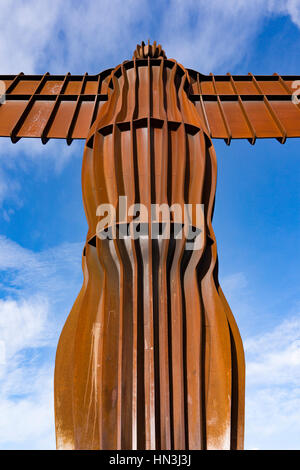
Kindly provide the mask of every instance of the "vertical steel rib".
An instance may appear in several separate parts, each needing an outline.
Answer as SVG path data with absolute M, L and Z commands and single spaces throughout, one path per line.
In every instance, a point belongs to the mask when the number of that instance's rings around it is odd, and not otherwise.
M 233 317 L 218 283 L 216 243 L 212 227 L 212 220 L 216 183 L 216 162 L 205 113 L 198 113 L 190 98 L 191 78 L 186 70 L 174 60 L 167 60 L 161 48 L 149 44 L 138 48 L 132 61 L 125 62 L 113 70 L 109 78 L 108 100 L 102 107 L 91 127 L 86 143 L 82 172 L 83 199 L 89 227 L 84 257 L 85 280 L 83 288 L 62 333 L 56 363 L 56 415 L 58 447 L 112 449 L 183 449 L 239 448 L 243 447 L 244 387 L 244 368 L 242 343 Z M 103 238 L 97 227 L 105 215 L 98 210 L 100 204 L 111 204 L 117 217 L 105 225 L 112 237 Z M 176 230 L 184 221 L 190 229 L 202 231 L 202 244 L 190 251 L 189 233 L 183 230 L 180 238 Z M 139 213 L 121 213 L 124 195 L 127 199 L 127 207 L 140 203 Z M 153 239 L 155 224 L 161 229 L 170 225 L 170 232 L 165 239 L 162 232 Z M 218 104 L 230 142 L 231 135 L 219 95 Z M 151 211 L 153 202 L 160 205 L 153 221 Z M 144 232 L 137 240 L 131 237 L 138 230 L 138 223 Z M 62 355 L 67 357 L 68 374 L 64 374 Z M 204 209 L 198 220 L 196 204 L 202 204 Z M 71 380 L 72 386 L 69 394 L 66 380 Z M 69 340 L 73 346 L 70 352 L 66 352 Z M 148 210 L 145 216 L 141 204 Z M 243 103 L 238 101 L 243 112 Z M 43 138 L 48 138 L 44 129 Z

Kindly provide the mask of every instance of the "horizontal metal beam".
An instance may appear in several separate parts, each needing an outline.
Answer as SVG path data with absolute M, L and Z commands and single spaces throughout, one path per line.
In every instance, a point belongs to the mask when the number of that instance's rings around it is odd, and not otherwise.
M 189 97 L 204 121 L 212 138 L 224 139 L 228 145 L 232 139 L 248 139 L 253 145 L 257 138 L 276 138 L 283 144 L 288 137 L 300 137 L 300 107 L 291 100 L 296 90 L 293 86 L 300 79 L 300 75 L 289 76 L 285 75 L 212 75 L 204 75 L 192 70 L 188 70 L 190 81 Z M 9 136 L 14 143 L 23 137 L 31 137 L 40 138 L 44 144 L 51 138 L 64 138 L 69 145 L 73 139 L 85 139 L 101 108 L 108 98 L 108 90 L 112 85 L 110 79 L 111 68 L 97 75 L 53 75 L 47 74 L 43 75 L 0 75 L 0 80 L 4 81 L 6 89 L 5 101 L 0 107 L 0 136 Z M 165 60 L 166 66 L 173 67 L 174 62 Z M 131 62 L 126 62 L 124 68 L 131 68 Z M 139 59 L 136 66 L 142 66 L 144 61 Z M 157 58 L 157 67 L 161 63 Z

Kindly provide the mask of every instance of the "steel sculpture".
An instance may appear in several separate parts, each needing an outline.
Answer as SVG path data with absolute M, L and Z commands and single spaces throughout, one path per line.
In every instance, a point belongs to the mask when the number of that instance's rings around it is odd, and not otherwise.
M 45 143 L 52 138 L 65 138 L 69 145 L 73 139 L 86 139 L 82 170 L 82 185 L 84 205 L 89 228 L 82 258 L 84 280 L 82 288 L 62 331 L 57 349 L 55 371 L 55 408 L 57 447 L 63 449 L 243 449 L 245 371 L 243 346 L 236 323 L 219 284 L 216 242 L 212 227 L 212 221 L 216 184 L 216 159 L 212 138 L 223 138 L 229 145 L 232 138 L 246 138 L 254 145 L 256 138 L 275 137 L 283 144 L 287 137 L 300 137 L 300 106 L 292 102 L 293 82 L 300 77 L 284 76 L 261 76 L 203 75 L 168 59 L 159 45 L 138 45 L 132 59 L 95 76 L 72 76 L 32 75 L 0 76 L 6 82 L 6 102 L 0 106 L 0 134 L 16 142 L 23 137 L 38 137 Z M 186 238 L 176 239 L 171 230 L 169 239 L 150 238 L 150 222 L 148 236 L 136 240 L 129 237 L 103 238 L 97 236 L 97 206 L 110 202 L 119 214 L 119 196 L 127 196 L 128 204 L 139 203 L 150 209 L 150 204 L 204 204 L 203 245 L 199 250 L 186 250 Z M 197 220 L 192 212 L 190 225 L 197 228 Z M 119 215 L 115 225 L 119 231 L 123 221 Z M 127 223 L 136 220 L 134 214 Z

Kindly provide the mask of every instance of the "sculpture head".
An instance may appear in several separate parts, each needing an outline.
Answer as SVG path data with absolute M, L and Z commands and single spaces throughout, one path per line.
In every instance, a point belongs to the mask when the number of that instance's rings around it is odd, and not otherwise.
M 157 45 L 156 41 L 151 45 L 149 40 L 148 39 L 148 44 L 146 46 L 143 40 L 140 46 L 138 43 L 133 55 L 133 60 L 134 58 L 139 59 L 144 59 L 149 57 L 151 58 L 155 58 L 162 57 L 166 59 L 167 58 L 165 52 L 160 44 Z

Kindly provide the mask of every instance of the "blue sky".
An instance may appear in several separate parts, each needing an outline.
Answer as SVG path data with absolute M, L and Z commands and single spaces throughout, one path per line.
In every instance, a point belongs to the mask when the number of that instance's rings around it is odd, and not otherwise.
M 83 142 L 75 142 L 68 148 L 65 142 L 51 141 L 45 146 L 35 140 L 22 140 L 14 145 L 2 138 L 0 147 L 0 449 L 36 449 L 55 448 L 53 406 L 53 373 L 55 350 L 60 332 L 81 285 L 81 253 L 87 229 L 81 198 L 81 165 Z M 221 284 L 239 325 L 246 352 L 246 447 L 250 449 L 300 449 L 300 295 L 299 288 L 300 190 L 299 138 L 281 145 L 275 140 L 258 141 L 253 148 L 248 142 L 234 141 L 229 148 L 221 141 L 214 141 L 218 159 L 218 179 L 214 225 L 218 245 Z M 300 0 L 262 0 L 160 1 L 113 0 L 89 1 L 53 0 L 49 2 L 33 0 L 15 2 L 2 0 L 0 15 L 0 55 L 1 73 L 85 73 L 94 74 L 130 58 L 137 43 L 149 38 L 162 44 L 168 56 L 203 73 L 215 73 L 300 74 Z

